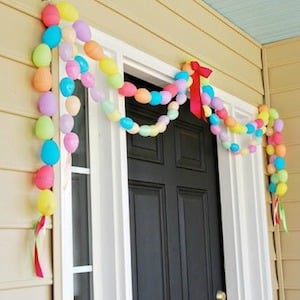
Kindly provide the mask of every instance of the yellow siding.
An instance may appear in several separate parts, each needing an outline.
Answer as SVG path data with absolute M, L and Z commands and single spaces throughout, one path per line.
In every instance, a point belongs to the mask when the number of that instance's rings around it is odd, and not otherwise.
M 282 265 L 282 272 L 279 276 L 284 275 L 280 279 L 283 291 L 280 299 L 293 300 L 299 299 L 300 291 L 299 271 L 300 265 L 300 227 L 299 222 L 300 206 L 299 193 L 300 171 L 299 155 L 300 151 L 300 141 L 298 132 L 300 123 L 300 47 L 300 38 L 291 39 L 263 46 L 264 69 L 266 92 L 266 96 L 271 106 L 278 109 L 282 118 L 285 122 L 284 135 L 288 153 L 287 158 L 287 169 L 289 173 L 289 190 L 284 199 L 289 230 L 288 234 L 284 233 L 281 228 L 276 239 L 277 251 L 281 252 L 280 262 L 278 260 L 278 266 Z

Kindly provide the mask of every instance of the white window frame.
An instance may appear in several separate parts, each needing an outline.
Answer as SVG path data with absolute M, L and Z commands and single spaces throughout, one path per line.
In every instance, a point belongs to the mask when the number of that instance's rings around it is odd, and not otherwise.
M 91 177 L 93 260 L 94 299 L 132 300 L 131 265 L 130 236 L 127 166 L 126 132 L 119 125 L 107 120 L 97 103 L 90 102 L 90 136 L 91 164 L 90 169 Z M 231 155 L 218 144 L 218 154 L 224 249 L 225 273 L 228 300 L 268 300 L 272 299 L 272 287 L 265 196 L 262 150 L 260 146 L 255 154 L 244 157 Z M 73 279 L 70 273 L 72 266 L 72 224 L 70 204 L 71 195 L 70 160 L 62 146 L 62 155 L 60 167 L 60 181 L 56 183 L 60 201 L 58 212 L 54 218 L 54 299 L 70 300 L 73 292 Z M 177 69 L 123 42 L 97 30 L 92 29 L 93 39 L 98 41 L 109 55 L 117 61 L 121 72 L 125 71 L 156 84 L 161 85 L 171 81 Z M 257 108 L 215 87 L 216 95 L 223 99 L 231 114 L 242 121 L 249 120 L 255 116 Z M 91 62 L 90 69 L 96 77 L 97 86 L 101 87 L 109 99 L 115 103 L 122 114 L 125 110 L 124 99 L 108 88 L 104 77 L 99 71 L 96 63 Z M 65 72 L 60 64 L 60 76 Z

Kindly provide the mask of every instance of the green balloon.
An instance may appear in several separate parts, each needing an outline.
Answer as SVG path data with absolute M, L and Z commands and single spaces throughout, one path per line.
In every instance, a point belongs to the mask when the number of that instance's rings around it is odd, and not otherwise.
M 120 73 L 115 73 L 117 74 L 109 75 L 107 76 L 107 80 L 110 86 L 111 86 L 116 89 L 117 89 L 122 87 L 124 83 L 124 81 Z
M 44 140 L 48 140 L 54 137 L 54 126 L 52 120 L 49 116 L 41 116 L 37 121 L 35 125 L 35 134 L 39 139 Z
M 278 174 L 278 178 L 280 182 L 285 182 L 283 183 L 287 182 L 288 178 L 288 172 L 286 170 L 282 169 L 283 170 L 279 170 L 277 174 Z
M 51 60 L 52 60 L 52 56 L 50 47 L 46 44 L 42 44 L 44 43 L 40 44 L 35 48 L 33 52 L 32 59 L 33 62 L 36 67 L 45 67 L 50 66 Z

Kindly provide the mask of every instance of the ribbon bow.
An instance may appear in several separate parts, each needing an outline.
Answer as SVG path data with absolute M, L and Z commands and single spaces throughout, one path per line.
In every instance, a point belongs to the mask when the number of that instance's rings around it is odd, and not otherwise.
M 191 67 L 194 72 L 191 76 L 193 80 L 193 82 L 190 88 L 190 110 L 196 117 L 200 119 L 201 118 L 206 121 L 206 118 L 203 110 L 201 97 L 201 93 L 200 76 L 206 77 L 207 79 L 212 72 L 209 68 L 201 67 L 199 63 L 197 61 L 193 61 L 191 62 L 190 63 Z

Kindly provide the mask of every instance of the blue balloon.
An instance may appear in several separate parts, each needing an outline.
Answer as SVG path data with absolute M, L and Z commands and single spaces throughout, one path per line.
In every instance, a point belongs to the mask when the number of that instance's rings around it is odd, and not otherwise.
M 269 185 L 269 192 L 273 194 L 276 192 L 276 183 L 275 185 L 272 181 Z
M 41 150 L 41 160 L 47 165 L 53 165 L 55 164 L 59 161 L 60 157 L 60 151 L 58 146 L 55 141 L 51 140 L 46 140 L 43 144 Z
M 86 73 L 89 69 L 89 65 L 86 59 L 79 55 L 76 55 L 74 58 L 75 62 L 76 60 L 80 66 L 80 73 Z
M 254 133 L 255 129 L 254 125 L 250 123 L 248 123 L 247 125 L 246 123 L 247 133 L 247 134 L 251 134 Z
M 180 79 L 184 79 L 184 80 L 188 81 L 189 77 L 189 73 L 186 71 L 181 71 L 177 73 L 176 74 L 174 78 L 176 80 Z
M 275 158 L 274 162 L 273 162 L 275 167 L 277 170 L 281 170 L 285 168 L 286 161 L 284 161 L 286 160 L 282 157 L 279 156 Z
M 150 105 L 155 106 L 160 104 L 162 100 L 162 96 L 159 92 L 155 91 L 151 91 L 150 93 L 151 95 L 151 99 L 149 103 Z
M 214 98 L 214 88 L 213 90 L 212 86 L 208 85 L 206 85 L 202 87 L 202 91 L 203 93 L 207 93 L 211 98 Z
M 60 89 L 61 92 L 63 96 L 68 97 L 72 95 L 75 89 L 75 81 L 68 77 L 66 77 L 61 80 L 59 85 Z
M 262 137 L 264 133 L 262 129 L 257 129 L 255 132 L 255 136 L 258 137 Z
M 213 114 L 210 115 L 209 120 L 210 124 L 213 125 L 219 125 L 220 123 L 220 119 L 217 115 L 213 113 Z
M 239 145 L 235 143 L 232 143 L 230 147 L 230 150 L 235 153 L 239 151 L 240 149 Z
M 133 120 L 131 118 L 127 117 L 122 117 L 124 118 L 121 118 L 119 122 L 121 127 L 125 129 L 125 130 L 129 130 L 133 128 L 134 124 Z
M 62 34 L 61 30 L 59 26 L 54 25 L 49 27 L 43 32 L 42 39 L 43 43 L 47 44 L 50 48 L 56 48 L 59 44 L 61 40 L 62 36 Z

